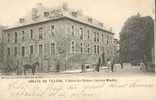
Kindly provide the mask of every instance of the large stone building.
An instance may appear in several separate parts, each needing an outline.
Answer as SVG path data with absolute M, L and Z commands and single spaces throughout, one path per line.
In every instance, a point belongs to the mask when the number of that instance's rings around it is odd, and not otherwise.
M 7 66 L 12 65 L 10 66 L 15 66 L 18 64 L 22 65 L 27 63 L 30 64 L 34 63 L 35 61 L 39 61 L 40 65 L 37 71 L 47 71 L 66 70 L 80 68 L 82 67 L 79 65 L 86 63 L 95 64 L 99 61 L 104 65 L 107 59 L 113 59 L 114 52 L 113 45 L 113 37 L 114 33 L 106 29 L 104 25 L 100 22 L 92 18 L 85 15 L 79 10 L 72 10 L 65 6 L 59 7 L 54 9 L 42 7 L 41 3 L 38 7 L 32 9 L 32 12 L 24 18 L 20 18 L 18 24 L 14 26 L 9 27 L 4 30 L 3 34 L 4 40 L 3 39 L 4 49 L 4 64 Z M 58 67 L 58 63 L 59 65 L 61 67 Z

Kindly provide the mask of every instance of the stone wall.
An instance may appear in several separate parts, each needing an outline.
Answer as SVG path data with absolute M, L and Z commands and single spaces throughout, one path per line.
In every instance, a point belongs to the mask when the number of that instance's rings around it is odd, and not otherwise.
M 4 59 L 5 64 L 11 64 L 11 66 L 15 66 L 18 61 L 20 65 L 29 64 L 35 63 L 37 60 L 40 64 L 41 65 L 37 68 L 38 72 L 59 71 L 70 69 L 80 68 L 82 66 L 76 66 L 76 65 L 80 65 L 83 63 L 97 63 L 98 59 L 101 58 L 101 63 L 102 61 L 103 65 L 107 58 L 112 59 L 113 55 L 113 48 L 112 43 L 113 39 L 113 35 L 105 31 L 100 30 L 96 28 L 71 20 L 67 19 L 60 19 L 58 20 L 48 21 L 46 22 L 35 24 L 30 25 L 16 28 L 10 29 L 4 31 L 4 40 L 3 42 L 5 46 Z M 94 39 L 94 32 L 98 32 L 100 36 L 99 37 L 99 42 L 95 42 Z M 43 39 L 39 39 L 39 30 L 38 30 L 41 26 L 43 29 L 42 31 Z M 55 54 L 52 54 L 51 49 L 51 44 L 55 42 Z M 99 53 L 95 54 L 94 49 L 94 45 L 99 45 Z M 75 40 L 75 46 L 74 53 L 72 52 L 71 47 L 71 42 Z M 83 39 L 80 39 L 80 28 L 84 29 L 83 30 Z M 39 55 L 39 45 L 42 45 L 42 49 L 43 53 Z M 22 50 L 21 50 L 24 45 L 25 49 L 25 54 L 26 55 L 22 56 Z M 33 54 L 30 54 L 30 46 L 32 46 L 33 44 Z M 15 57 L 14 52 L 15 54 L 14 48 L 17 47 L 17 54 Z M 9 48 L 11 49 L 10 54 L 8 57 L 7 50 Z M 17 32 L 17 42 L 15 42 L 15 32 Z M 74 26 L 74 35 L 72 35 L 73 30 L 71 26 Z M 33 36 L 31 39 L 31 29 L 33 32 Z M 88 44 L 90 48 L 90 52 L 88 54 Z M 81 51 L 81 42 L 83 45 L 82 52 Z M 9 43 L 8 42 L 8 33 L 10 38 Z M 97 60 L 93 59 L 89 60 L 88 58 L 92 58 L 94 56 L 93 58 L 97 58 L 95 59 Z M 54 25 L 54 29 L 52 31 L 52 25 Z M 103 60 L 103 61 L 102 60 L 102 55 L 104 55 Z M 89 39 L 88 36 L 88 29 L 89 31 Z M 71 60 L 74 59 L 78 59 L 74 61 Z M 23 32 L 24 30 L 24 34 L 23 36 Z M 103 37 L 102 39 L 102 35 L 103 33 Z M 24 39 L 23 41 L 23 37 L 24 35 Z M 75 67 L 71 67 L 75 65 Z

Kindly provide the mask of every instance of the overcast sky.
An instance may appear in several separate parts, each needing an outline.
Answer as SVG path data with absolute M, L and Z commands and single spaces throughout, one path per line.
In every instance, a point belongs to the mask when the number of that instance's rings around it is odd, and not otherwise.
M 17 22 L 19 18 L 25 15 L 29 12 L 30 12 L 32 8 L 36 6 L 36 4 L 40 2 L 41 3 L 46 6 L 51 7 L 57 6 L 62 4 L 63 2 L 67 2 L 69 6 L 69 8 L 77 9 L 81 9 L 83 13 L 96 19 L 103 22 L 104 24 L 113 28 L 113 32 L 118 33 L 119 33 L 123 25 L 123 24 L 129 16 L 135 15 L 138 11 L 143 16 L 152 16 L 154 19 L 154 0 L 0 0 L 0 24 L 3 25 L 8 26 L 12 25 Z

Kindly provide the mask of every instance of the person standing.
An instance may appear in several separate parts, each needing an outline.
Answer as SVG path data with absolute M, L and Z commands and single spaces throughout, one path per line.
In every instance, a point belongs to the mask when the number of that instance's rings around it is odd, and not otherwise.
M 100 70 L 100 65 L 99 61 L 96 65 L 96 71 L 99 72 Z
M 85 72 L 85 64 L 81 64 L 81 73 Z
M 114 58 L 111 64 L 111 71 L 114 72 L 114 65 L 115 63 Z
M 140 66 L 140 70 L 145 71 L 146 71 L 146 69 L 145 64 L 141 61 L 139 65 L 140 65 L 139 68 Z
M 17 59 L 16 68 L 16 75 L 19 75 L 20 74 L 19 61 Z

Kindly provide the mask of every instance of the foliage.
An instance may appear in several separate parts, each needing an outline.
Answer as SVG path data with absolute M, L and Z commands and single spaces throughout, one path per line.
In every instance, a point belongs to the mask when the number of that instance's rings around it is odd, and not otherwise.
M 134 62 L 147 61 L 151 61 L 152 59 L 152 55 L 151 50 L 152 52 L 152 48 L 154 45 L 154 21 L 150 16 L 142 17 L 138 14 L 138 15 L 133 16 L 129 18 L 128 18 L 123 27 L 120 33 L 120 58 L 122 62 Z

